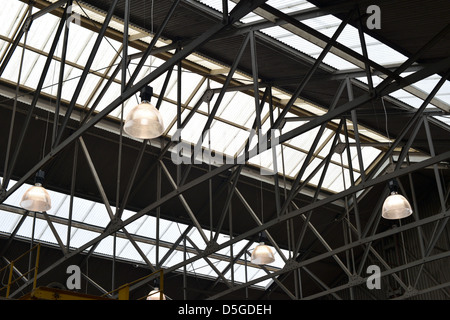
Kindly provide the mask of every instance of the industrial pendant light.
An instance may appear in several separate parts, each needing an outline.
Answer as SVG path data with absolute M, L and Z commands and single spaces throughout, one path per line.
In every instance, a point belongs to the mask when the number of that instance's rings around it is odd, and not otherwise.
M 35 181 L 35 185 L 29 188 L 24 194 L 20 203 L 21 207 L 29 211 L 36 212 L 42 212 L 47 211 L 51 209 L 51 199 L 49 194 L 46 189 L 42 186 L 44 179 L 44 171 L 40 170 L 36 173 Z
M 259 265 L 263 265 L 271 263 L 275 261 L 274 255 L 270 247 L 265 244 L 266 236 L 262 231 L 259 235 L 259 243 L 254 249 L 251 255 L 251 263 Z M 263 210 L 264 206 L 263 201 L 263 192 L 262 181 L 260 181 L 261 189 L 260 200 L 261 202 L 260 206 L 261 214 L 261 222 L 264 223 L 264 215 Z
M 385 199 L 382 209 L 382 217 L 386 219 L 401 219 L 407 217 L 412 214 L 412 209 L 410 204 L 406 198 L 398 193 L 398 186 L 396 182 L 392 180 L 388 183 L 391 194 Z
M 148 295 L 146 300 L 162 300 L 166 300 L 166 296 L 161 292 L 160 292 L 159 288 L 154 288 Z M 162 299 L 161 298 L 162 295 Z
M 275 261 L 275 258 L 273 252 L 271 248 L 265 244 L 264 239 L 264 238 L 261 233 L 260 235 L 259 244 L 255 247 L 251 255 L 251 263 L 259 265 L 262 265 L 269 264 Z
M 154 289 L 150 291 L 148 295 L 147 296 L 146 300 L 166 300 L 166 296 L 163 294 L 162 290 L 159 289 L 160 285 L 160 283 L 159 279 L 155 279 L 154 282 Z
M 131 136 L 140 139 L 152 139 L 161 136 L 164 131 L 163 120 L 161 115 L 158 109 L 149 102 L 153 94 L 153 89 L 149 86 L 145 86 L 141 91 L 140 97 L 142 102 L 130 111 L 126 118 L 124 126 L 124 131 Z

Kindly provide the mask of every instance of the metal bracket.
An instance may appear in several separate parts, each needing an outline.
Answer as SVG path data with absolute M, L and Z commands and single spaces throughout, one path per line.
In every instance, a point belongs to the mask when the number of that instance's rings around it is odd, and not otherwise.
M 218 243 L 213 240 L 211 240 L 207 245 L 204 251 L 203 252 L 204 254 L 209 255 L 216 252 L 217 251 L 219 246 Z
M 349 277 L 348 287 L 353 287 L 353 286 L 361 284 L 365 282 L 366 280 L 357 274 L 354 274 Z
M 337 143 L 335 149 L 334 148 L 335 153 L 340 154 L 342 154 L 344 151 L 346 147 L 346 144 L 342 142 L 338 142 L 340 143 Z
M 402 297 L 407 298 L 411 297 L 416 295 L 418 291 L 416 288 L 409 286 L 406 290 L 404 294 L 403 293 Z
M 26 19 L 24 23 L 24 29 L 25 31 L 29 31 L 30 28 L 33 21 L 34 20 L 30 17 L 26 18 Z
M 285 271 L 290 271 L 298 269 L 300 266 L 300 264 L 296 261 L 292 259 L 288 259 L 285 264 L 282 270 Z
M 207 89 L 209 90 L 206 90 L 202 98 L 202 101 L 206 102 L 210 102 L 212 99 L 214 95 L 214 91 L 211 89 Z
M 123 225 L 123 221 L 119 218 L 116 218 L 116 217 L 111 220 L 106 229 L 105 232 L 109 232 L 113 230 L 117 230 L 119 228 Z

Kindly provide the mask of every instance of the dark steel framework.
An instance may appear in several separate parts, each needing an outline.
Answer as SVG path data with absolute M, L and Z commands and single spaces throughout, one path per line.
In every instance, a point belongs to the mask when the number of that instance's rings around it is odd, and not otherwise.
M 59 8 L 64 10 L 40 80 L 35 92 L 17 143 L 12 147 L 9 142 L 2 182 L 1 204 L 33 175 L 72 144 L 84 155 L 111 220 L 100 236 L 71 251 L 69 236 L 65 245 L 53 226 L 54 218 L 43 213 L 59 244 L 63 256 L 46 269 L 40 271 L 38 277 L 45 275 L 70 258 L 90 249 L 84 260 L 89 258 L 100 241 L 111 235 L 128 239 L 153 273 L 158 270 L 175 249 L 188 242 L 196 250 L 194 256 L 164 270 L 168 274 L 203 258 L 218 275 L 211 287 L 222 281 L 228 288 L 213 295 L 209 299 L 217 299 L 267 279 L 274 280 L 270 290 L 277 287 L 290 299 L 312 299 L 326 296 L 342 300 L 341 292 L 349 290 L 352 299 L 355 287 L 364 285 L 367 278 L 363 272 L 366 261 L 371 257 L 384 267 L 382 278 L 390 276 L 404 288 L 403 299 L 434 290 L 443 290 L 449 283 L 439 283 L 433 287 L 415 290 L 419 276 L 427 263 L 450 257 L 450 251 L 432 255 L 432 251 L 446 226 L 450 215 L 448 208 L 448 193 L 438 171 L 438 164 L 450 160 L 450 150 L 436 155 L 430 130 L 430 117 L 424 110 L 448 78 L 450 70 L 450 56 L 418 68 L 414 65 L 420 55 L 442 37 L 441 33 L 405 62 L 393 69 L 381 66 L 368 58 L 361 25 L 359 30 L 363 55 L 358 54 L 336 41 L 343 29 L 358 12 L 349 2 L 288 15 L 266 4 L 264 0 L 241 1 L 229 12 L 224 0 L 222 19 L 214 26 L 195 39 L 178 41 L 166 48 L 154 48 L 180 3 L 207 10 L 201 4 L 190 1 L 175 0 L 148 47 L 141 55 L 128 55 L 129 0 L 125 0 L 125 7 L 122 61 L 113 72 L 92 107 L 82 120 L 78 128 L 65 137 L 69 120 L 76 107 L 76 103 L 102 39 L 108 31 L 108 25 L 114 14 L 118 0 L 112 2 L 69 105 L 63 117 L 59 119 L 59 103 L 56 109 L 51 150 L 13 185 L 9 185 L 24 138 L 29 131 L 29 123 L 41 94 L 42 87 L 60 37 L 64 36 L 63 57 L 60 78 L 63 74 L 69 28 L 64 28 L 72 0 L 61 0 L 44 8 L 27 18 L 1 63 L 0 74 L 4 71 L 12 56 L 34 21 Z M 210 127 L 226 92 L 232 90 L 249 90 L 254 95 L 256 115 L 252 129 L 261 130 L 261 111 L 265 103 L 269 105 L 271 129 L 279 128 L 286 120 L 286 116 L 318 68 L 323 65 L 323 59 L 332 48 L 340 50 L 365 66 L 365 74 L 368 80 L 367 93 L 353 97 L 354 77 L 360 73 L 339 74 L 342 80 L 333 101 L 324 115 L 313 117 L 305 124 L 282 134 L 279 138 L 280 144 L 315 128 L 319 129 L 305 160 L 285 197 L 281 195 L 283 189 L 278 174 L 273 177 L 276 213 L 270 220 L 261 221 L 238 188 L 238 181 L 245 165 L 237 158 L 233 163 L 210 168 L 208 172 L 191 180 L 188 176 L 193 165 L 189 165 L 174 176 L 162 161 L 173 142 L 161 147 L 159 155 L 152 168 L 158 172 L 158 185 L 163 178 L 170 182 L 173 191 L 163 195 L 158 190 L 158 199 L 123 221 L 122 216 L 133 188 L 148 141 L 143 141 L 124 192 L 117 191 L 117 209 L 113 208 L 105 192 L 83 137 L 91 129 L 142 88 L 167 72 L 163 88 L 156 103 L 159 108 L 174 67 L 178 66 L 178 103 L 177 128 L 181 129 L 190 121 L 202 102 L 209 101 L 214 93 L 218 96 L 202 132 L 202 136 Z M 359 168 L 364 168 L 356 109 L 365 103 L 385 97 L 396 91 L 409 86 L 436 73 L 442 74 L 442 78 L 387 148 L 370 171 L 361 170 L 358 182 L 351 176 L 351 185 L 341 192 L 320 198 L 322 183 L 333 155 L 341 144 L 345 146 L 344 152 L 349 156 L 349 136 L 354 137 Z M 310 61 L 311 67 L 306 75 L 297 81 L 298 85 L 279 116 L 275 116 L 271 89 L 279 83 L 259 81 L 256 44 L 260 30 L 267 27 L 287 24 L 297 27 L 327 43 L 317 59 Z M 436 214 L 423 218 L 414 211 L 414 220 L 397 228 L 376 233 L 379 224 L 382 201 L 389 191 L 385 187 L 365 226 L 361 223 L 358 203 L 367 196 L 373 187 L 432 166 L 434 171 L 441 208 Z M 207 91 L 185 119 L 181 122 L 181 62 L 208 41 L 238 34 L 244 35 L 243 41 L 220 91 Z M 179 198 L 192 223 L 172 246 L 164 257 L 157 256 L 156 263 L 150 261 L 126 228 L 129 224 L 152 212 L 158 212 L 159 206 Z M 272 270 L 263 266 L 266 276 L 239 284 L 230 281 L 223 275 L 240 259 L 245 259 L 252 242 L 234 257 L 230 258 L 228 268 L 219 271 L 207 258 L 243 239 L 255 239 L 260 232 L 266 232 L 268 239 L 286 264 L 281 270 Z M 215 237 L 206 234 L 183 194 L 199 185 L 223 174 L 228 176 L 223 186 L 226 197 L 218 225 L 212 227 L 216 232 Z M 409 230 L 416 230 L 420 239 L 422 257 L 392 268 L 372 244 L 378 240 L 401 234 Z M 310 220 L 320 208 L 343 199 L 342 223 L 346 241 L 344 245 L 333 249 Z M 219 245 L 216 240 L 229 212 L 233 210 L 230 205 L 233 198 L 240 200 L 257 225 L 234 237 Z M 346 136 L 343 143 L 336 133 L 330 152 L 312 174 L 305 178 L 305 173 L 316 151 L 325 128 L 335 119 L 341 120 L 334 130 Z M 348 12 L 331 39 L 303 24 L 301 20 L 309 17 L 341 12 Z M 312 264 L 332 258 L 341 269 L 346 278 L 343 284 L 332 287 L 314 274 Z M 233 78 L 246 48 L 250 48 L 253 83 L 249 86 L 233 87 Z M 425 130 L 430 152 L 428 159 L 417 163 L 409 163 L 408 153 L 419 130 Z M 176 48 L 176 52 L 165 62 L 141 80 L 135 81 L 147 58 L 152 54 Z M 120 70 L 122 73 L 122 94 L 101 111 L 95 112 L 96 107 Z M 323 168 L 321 177 L 310 204 L 298 207 L 294 198 L 302 192 L 313 175 Z M 277 242 L 277 235 L 270 232 L 270 228 L 284 223 L 289 227 L 291 252 L 286 258 Z M 275 22 L 267 20 L 231 28 L 234 23 L 257 8 L 276 17 Z M 325 253 L 309 256 L 301 250 L 306 231 L 311 232 L 326 249 Z M 300 271 L 315 280 L 321 290 L 314 295 L 302 296 L 302 276 Z M 409 286 L 396 274 L 417 266 L 421 269 L 414 285 Z M 201 250 L 186 236 L 192 228 L 197 228 L 207 245 L 206 250 Z M 401 150 L 392 172 L 377 175 L 400 146 Z M 245 149 L 245 160 L 258 152 L 265 141 L 270 142 L 270 135 L 264 135 L 257 146 L 250 150 L 248 140 Z M 22 213 L 22 218 L 9 239 L 10 244 L 24 220 L 30 213 L 2 205 L 2 209 Z M 433 235 L 427 242 L 422 235 L 422 226 L 433 223 L 436 227 Z M 347 263 L 354 249 L 361 249 L 363 253 L 357 266 Z M 140 59 L 133 74 L 127 78 L 127 65 L 135 59 Z M 371 80 L 371 74 L 382 74 L 386 79 L 375 87 Z M 294 293 L 285 285 L 284 280 L 287 275 L 294 275 Z M 292 225 L 295 218 L 301 218 L 304 223 L 300 231 L 296 234 Z M 155 279 L 151 277 L 134 285 L 132 291 Z M 74 184 L 77 171 L 77 157 L 74 157 L 72 173 Z M 120 171 L 123 154 L 119 150 L 118 183 L 122 179 Z M 349 101 L 339 104 L 343 91 L 348 93 Z M 345 119 L 352 121 L 353 131 L 349 131 Z M 403 71 L 414 71 L 409 75 L 401 78 Z M 31 284 L 28 280 L 15 294 Z M 57 101 L 60 101 L 62 80 L 60 83 Z M 74 190 L 73 184 L 70 197 L 73 202 Z M 67 222 L 70 231 L 72 224 L 70 217 Z M 2 249 L 1 256 L 7 251 L 8 245 Z M 14 151 L 10 160 L 9 147 Z M 355 218 L 352 223 L 349 213 Z M 416 198 L 413 205 L 417 209 Z

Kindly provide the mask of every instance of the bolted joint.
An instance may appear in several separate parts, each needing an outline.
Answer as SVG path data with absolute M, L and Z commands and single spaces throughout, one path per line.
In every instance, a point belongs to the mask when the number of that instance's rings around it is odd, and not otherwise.
M 285 264 L 283 268 L 283 271 L 292 271 L 298 269 L 300 266 L 300 264 L 296 261 L 293 259 L 288 259 Z
M 207 255 L 209 255 L 217 251 L 219 246 L 218 243 L 212 240 L 207 244 L 207 245 L 204 251 L 202 252 L 205 253 Z
M 202 98 L 202 101 L 205 102 L 210 102 L 212 99 L 214 94 L 213 90 L 209 89 L 207 90 L 206 90 Z
M 123 223 L 123 221 L 119 218 L 116 217 L 112 219 L 108 225 L 105 232 L 116 231 L 122 227 Z
M 29 31 L 30 28 L 33 21 L 31 17 L 27 17 L 24 23 L 24 29 L 25 31 Z

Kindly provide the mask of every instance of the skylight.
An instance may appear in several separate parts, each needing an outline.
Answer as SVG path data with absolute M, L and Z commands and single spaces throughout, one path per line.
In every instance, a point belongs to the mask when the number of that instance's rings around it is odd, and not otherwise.
M 172 245 L 183 232 L 187 229 L 188 225 L 163 219 L 159 220 L 160 228 L 159 234 L 160 246 L 156 245 L 157 232 L 156 227 L 156 216 L 146 215 L 126 226 L 126 230 L 136 239 L 135 241 L 151 263 L 156 264 L 156 253 L 158 249 L 160 259 L 170 250 Z M 69 236 L 70 247 L 75 249 L 80 247 L 99 236 L 110 220 L 104 204 L 74 197 L 71 232 Z M 49 190 L 52 201 L 52 209 L 47 212 L 63 245 L 67 247 L 68 231 L 68 216 L 70 201 L 70 196 L 65 194 Z M 33 233 L 35 241 L 58 247 L 60 244 L 42 214 L 38 214 L 35 222 L 32 213 L 25 220 L 18 230 L 17 236 L 30 240 Z M 24 210 L 17 207 L 22 194 L 31 186 L 24 184 L 4 202 L 0 210 L 0 233 L 10 236 L 15 229 L 22 215 L 16 212 Z M 116 250 L 116 259 L 135 263 L 146 264 L 146 262 L 122 232 L 118 232 Z M 234 280 L 241 283 L 245 281 L 246 274 L 256 278 L 266 275 L 265 271 L 249 262 L 250 257 L 246 255 L 239 258 L 234 264 Z M 234 257 L 230 257 L 230 247 L 226 248 L 208 258 L 220 271 L 225 270 L 231 260 L 248 244 L 246 239 L 233 244 Z M 217 278 L 218 276 L 205 260 L 201 259 L 189 265 L 187 269 L 192 275 Z M 112 245 L 113 237 L 108 235 L 95 249 L 94 254 L 110 257 L 114 254 Z M 179 245 L 161 267 L 168 268 L 177 264 L 184 260 L 184 247 Z M 204 250 L 206 245 L 196 228 L 189 231 L 188 236 L 200 250 Z M 282 259 L 278 257 L 274 263 L 267 266 L 267 270 L 277 270 L 283 267 Z M 187 252 L 188 258 L 199 254 L 193 246 L 187 241 Z M 221 233 L 218 238 L 218 243 L 220 244 L 229 240 L 229 236 Z M 265 280 L 255 285 L 264 289 L 272 280 Z M 126 210 L 123 215 L 124 220 L 136 213 Z M 230 282 L 232 278 L 230 270 L 224 275 Z M 249 247 L 248 252 L 252 251 L 256 244 L 256 242 Z M 210 230 L 204 229 L 202 231 L 209 236 Z M 284 255 L 288 255 L 287 250 L 282 250 Z

